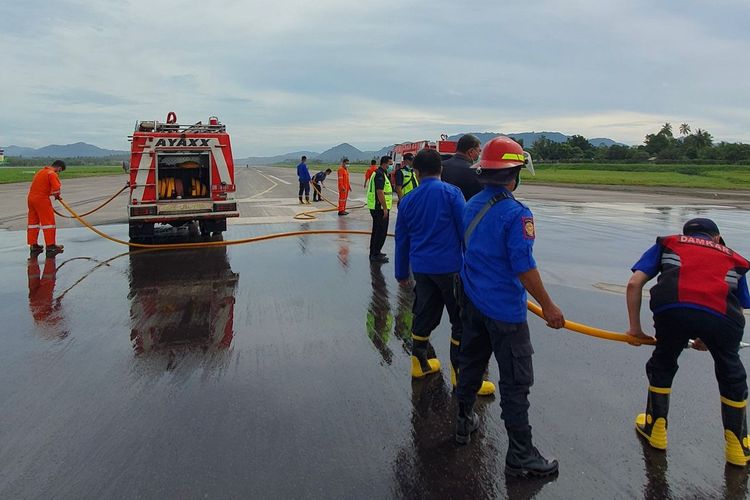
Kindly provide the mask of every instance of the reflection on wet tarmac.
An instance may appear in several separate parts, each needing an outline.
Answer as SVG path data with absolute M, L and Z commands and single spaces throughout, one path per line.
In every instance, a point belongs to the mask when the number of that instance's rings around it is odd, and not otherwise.
M 45 258 L 43 270 L 40 270 L 38 256 L 32 256 L 27 263 L 29 309 L 36 324 L 40 326 L 44 336 L 61 338 L 65 338 L 69 333 L 60 326 L 64 317 L 61 305 L 61 300 L 54 298 L 57 269 L 55 258 Z
M 403 343 L 404 352 L 409 355 L 411 354 L 411 346 L 412 339 L 411 335 L 413 320 L 413 314 L 412 310 L 414 298 L 413 286 L 398 286 L 397 302 L 394 333 Z
M 393 280 L 393 264 L 369 267 L 366 236 L 348 235 L 298 237 L 246 246 L 190 251 L 120 253 L 122 249 L 80 230 L 60 231 L 71 264 L 28 260 L 23 235 L 0 241 L 1 314 L 4 349 L 0 351 L 0 498 L 110 498 L 117 497 L 172 498 L 747 498 L 747 471 L 725 465 L 711 357 L 687 351 L 674 390 L 693 395 L 676 401 L 670 428 L 670 450 L 665 454 L 643 449 L 632 427 L 632 417 L 642 409 L 643 367 L 651 350 L 607 343 L 566 332 L 553 332 L 531 317 L 537 375 L 530 416 L 541 446 L 561 460 L 560 475 L 548 481 L 506 479 L 503 470 L 507 442 L 497 400 L 477 403 L 482 426 L 468 447 L 454 446 L 455 403 L 446 372 L 414 383 L 409 375 L 412 291 Z M 554 295 L 569 318 L 619 331 L 627 322 L 622 295 L 610 292 L 626 282 L 630 266 L 658 234 L 670 233 L 698 210 L 694 208 L 540 203 L 532 206 L 538 219 L 538 261 Z M 747 212 L 704 209 L 742 254 L 750 254 Z M 311 228 L 369 230 L 369 218 L 334 217 L 309 224 Z M 232 239 L 300 228 L 296 223 L 285 226 L 232 226 Z M 447 339 L 450 328 L 446 317 L 434 334 Z M 439 359 L 448 361 L 448 342 L 435 346 Z M 111 226 L 112 233 L 126 238 L 127 227 Z M 490 366 L 490 379 L 497 380 L 496 366 Z M 605 291 L 590 286 L 606 282 Z
M 372 289 L 372 293 L 366 316 L 366 330 L 368 337 L 381 355 L 385 363 L 389 365 L 392 364 L 393 354 L 388 345 L 391 330 L 393 327 L 393 315 L 391 311 L 387 286 L 380 264 L 374 263 L 370 263 L 370 270 Z
M 643 496 L 645 500 L 669 500 L 674 498 L 669 484 L 667 480 L 668 474 L 668 462 L 664 451 L 654 449 L 639 439 L 643 454 L 644 474 L 646 478 L 646 483 L 643 489 Z
M 177 348 L 225 349 L 230 346 L 234 333 L 234 314 L 235 296 L 239 275 L 232 271 L 228 260 L 226 246 L 205 249 L 149 252 L 134 252 L 130 254 L 129 291 L 131 327 L 130 337 L 136 354 L 165 351 L 171 351 Z

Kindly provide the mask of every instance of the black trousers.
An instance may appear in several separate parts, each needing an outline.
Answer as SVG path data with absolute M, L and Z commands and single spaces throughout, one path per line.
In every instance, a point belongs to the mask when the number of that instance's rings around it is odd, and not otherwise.
M 646 365 L 646 370 L 650 385 L 657 387 L 669 388 L 679 367 L 677 361 L 689 339 L 700 338 L 708 348 L 714 360 L 715 373 L 721 396 L 734 401 L 744 401 L 748 395 L 745 369 L 739 355 L 739 343 L 743 334 L 744 326 L 704 311 L 687 308 L 677 308 L 660 312 L 654 316 L 657 343 L 652 355 Z
M 456 273 L 442 274 L 433 274 L 413 273 L 415 282 L 414 292 L 415 298 L 412 310 L 414 317 L 412 325 L 413 342 L 412 354 L 422 361 L 429 356 L 430 349 L 429 338 L 432 332 L 440 323 L 444 307 L 448 314 L 451 325 L 451 339 L 450 360 L 455 369 L 459 369 L 459 347 L 461 342 L 463 329 L 460 316 L 460 312 L 455 293 Z
M 323 200 L 322 199 L 321 195 L 322 193 L 322 188 L 320 184 L 313 182 L 312 185 L 313 197 L 313 201 Z
M 370 249 L 369 256 L 377 256 L 381 251 L 386 239 L 387 235 L 389 221 L 389 217 L 383 217 L 384 211 L 382 210 L 369 210 L 373 220 L 371 237 L 370 242 Z
M 310 188 L 310 182 L 308 181 L 302 182 L 304 181 L 300 181 L 299 184 L 299 192 L 298 196 L 302 198 L 303 192 L 305 196 L 309 198 Z
M 534 381 L 532 359 L 533 350 L 527 323 L 506 323 L 489 318 L 476 308 L 469 298 L 464 295 L 461 307 L 461 317 L 463 324 L 463 332 L 459 360 L 458 384 L 456 394 L 459 402 L 469 406 L 474 404 L 477 392 L 481 386 L 485 369 L 491 355 L 494 354 L 499 368 L 499 386 L 501 415 L 507 429 L 514 431 L 525 431 L 528 427 L 529 390 Z

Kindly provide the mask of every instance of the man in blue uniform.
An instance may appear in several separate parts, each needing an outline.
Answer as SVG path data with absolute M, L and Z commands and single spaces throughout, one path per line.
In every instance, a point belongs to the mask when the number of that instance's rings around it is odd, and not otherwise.
M 328 175 L 333 171 L 329 168 L 324 171 L 321 171 L 315 174 L 312 179 L 313 197 L 313 202 L 323 201 L 322 195 L 323 183 Z
M 467 203 L 463 216 L 465 253 L 461 277 L 463 292 L 462 316 L 463 324 L 457 397 L 459 403 L 455 440 L 462 444 L 470 443 L 470 434 L 478 429 L 479 421 L 473 407 L 489 357 L 494 353 L 500 372 L 499 388 L 502 416 L 508 435 L 509 445 L 506 457 L 506 474 L 514 476 L 544 476 L 557 473 L 558 461 L 545 459 L 533 445 L 528 416 L 528 392 L 534 380 L 531 357 L 533 353 L 526 317 L 526 291 L 541 305 L 548 327 L 557 328 L 564 326 L 563 314 L 546 292 L 532 253 L 535 231 L 532 212 L 513 197 L 512 192 L 519 184 L 521 168 L 525 165 L 533 172 L 530 158 L 517 143 L 506 137 L 497 137 L 484 146 L 479 162 L 474 167 L 484 188 Z
M 299 183 L 299 191 L 298 196 L 300 204 L 310 203 L 309 197 L 311 177 L 306 163 L 307 157 L 302 155 L 300 162 L 297 167 L 297 172 Z M 305 203 L 302 198 L 304 192 L 305 198 Z
M 710 351 L 714 359 L 715 371 L 721 397 L 721 411 L 724 428 L 726 461 L 730 464 L 745 467 L 750 459 L 750 437 L 747 432 L 746 413 L 748 391 L 745 370 L 738 353 L 745 323 L 743 308 L 750 308 L 750 297 L 745 276 L 750 266 L 747 260 L 726 246 L 715 223 L 711 219 L 698 218 L 688 221 L 683 228 L 683 234 L 661 237 L 632 268 L 633 274 L 627 286 L 626 296 L 630 327 L 627 333 L 638 339 L 651 339 L 642 330 L 640 316 L 643 286 L 658 273 L 657 283 L 650 291 L 656 338 L 656 346 L 646 368 L 649 383 L 646 412 L 638 415 L 635 424 L 637 432 L 654 448 L 667 449 L 667 420 L 672 382 L 678 368 L 677 359 L 690 339 L 696 339 L 696 348 Z
M 440 371 L 440 362 L 434 355 L 429 340 L 430 334 L 440 323 L 444 307 L 448 311 L 451 327 L 451 342 L 450 355 L 452 384 L 456 386 L 456 376 L 462 332 L 459 310 L 454 291 L 456 276 L 461 267 L 462 259 L 463 210 L 465 203 L 460 189 L 440 181 L 441 157 L 437 150 L 423 149 L 414 157 L 414 167 L 420 180 L 420 188 L 402 200 L 396 223 L 395 277 L 404 287 L 409 285 L 410 266 L 415 280 L 415 299 L 413 307 L 411 374 L 416 379 Z M 490 395 L 496 390 L 492 383 L 484 381 L 478 390 L 481 395 Z

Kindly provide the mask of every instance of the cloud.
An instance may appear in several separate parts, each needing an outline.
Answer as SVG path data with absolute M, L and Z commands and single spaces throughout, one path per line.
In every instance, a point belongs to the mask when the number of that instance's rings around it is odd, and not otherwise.
M 0 5 L 4 28 L 0 35 L 4 66 L 0 86 L 5 124 L 0 142 L 33 146 L 86 140 L 103 147 L 123 149 L 136 119 L 162 119 L 173 109 L 186 123 L 218 115 L 233 134 L 233 147 L 238 156 L 260 155 L 289 148 L 329 147 L 340 142 L 383 144 L 470 130 L 516 132 L 547 129 L 636 143 L 663 123 L 687 121 L 717 136 L 750 142 L 750 100 L 745 89 L 750 69 L 745 63 L 750 43 L 745 24 L 750 8 L 745 2 L 724 0 L 710 5 L 696 0 L 662 2 L 573 0 L 564 3 L 548 0 L 498 2 L 481 0 L 468 6 L 444 0 L 358 3 L 340 0 L 279 0 L 275 2 L 224 0 L 214 2 L 125 0 L 104 2 L 26 0 Z

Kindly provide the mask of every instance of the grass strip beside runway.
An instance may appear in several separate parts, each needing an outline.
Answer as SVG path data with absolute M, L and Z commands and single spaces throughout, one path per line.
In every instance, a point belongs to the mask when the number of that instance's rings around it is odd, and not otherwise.
M 742 165 L 693 165 L 640 163 L 636 164 L 612 163 L 535 163 L 536 176 L 532 176 L 527 172 L 523 172 L 523 182 L 551 184 L 638 186 L 741 190 L 750 190 L 750 166 Z M 311 174 L 331 167 L 334 177 L 339 164 L 307 164 Z M 351 164 L 349 170 L 353 173 L 364 173 L 369 166 L 368 164 Z M 273 166 L 293 168 L 297 165 L 278 164 Z
M 107 175 L 122 175 L 125 179 L 125 174 L 121 166 L 71 166 L 59 175 L 63 182 L 67 179 L 82 177 L 100 176 Z M 35 167 L 18 167 L 0 167 L 0 184 L 24 182 L 30 182 L 37 171 L 43 167 Z

